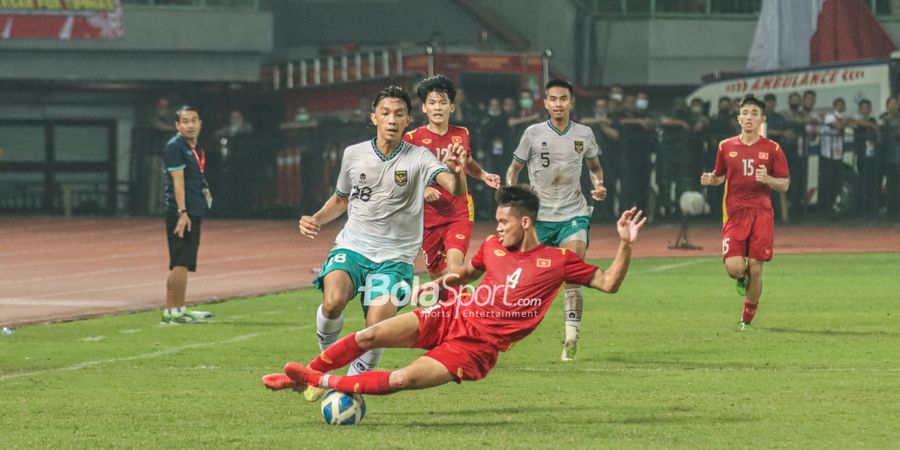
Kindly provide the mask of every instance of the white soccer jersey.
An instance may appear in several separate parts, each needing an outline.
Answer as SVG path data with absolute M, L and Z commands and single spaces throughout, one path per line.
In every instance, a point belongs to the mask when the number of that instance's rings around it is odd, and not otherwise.
M 424 189 L 442 171 L 450 172 L 428 149 L 403 142 L 387 157 L 377 150 L 374 139 L 346 147 L 344 151 L 336 187 L 337 196 L 349 197 L 348 220 L 336 239 L 334 247 L 352 250 L 375 262 L 396 261 L 412 264 L 422 243 L 423 233 Z
M 592 211 L 586 201 L 581 189 L 581 179 L 583 159 L 599 157 L 599 149 L 593 132 L 589 127 L 570 121 L 566 130 L 559 130 L 548 121 L 532 125 L 526 129 L 513 156 L 519 162 L 527 165 L 530 182 L 541 202 L 537 220 L 546 221 L 565 221 L 577 216 L 590 216 Z

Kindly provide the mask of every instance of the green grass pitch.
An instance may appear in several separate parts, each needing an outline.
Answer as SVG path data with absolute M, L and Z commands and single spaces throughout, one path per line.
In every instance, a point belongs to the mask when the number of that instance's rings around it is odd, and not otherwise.
M 368 415 L 360 426 L 339 428 L 324 425 L 317 404 L 307 404 L 298 394 L 266 391 L 258 380 L 290 360 L 307 361 L 319 353 L 314 334 L 314 311 L 320 300 L 319 292 L 310 290 L 207 305 L 218 317 L 205 325 L 159 326 L 159 311 L 23 328 L 11 336 L 0 336 L 0 448 L 276 448 L 567 447 L 738 448 L 896 448 L 900 439 L 900 254 L 783 255 L 765 266 L 764 296 L 752 332 L 738 332 L 741 303 L 718 258 L 636 259 L 621 292 L 613 296 L 587 290 L 578 362 L 559 362 L 563 330 L 561 301 L 556 302 L 541 327 L 505 355 L 486 380 L 382 397 L 367 396 Z M 415 350 L 387 350 L 380 368 L 398 368 L 422 352 Z M 358 305 L 347 309 L 345 333 L 362 326 Z

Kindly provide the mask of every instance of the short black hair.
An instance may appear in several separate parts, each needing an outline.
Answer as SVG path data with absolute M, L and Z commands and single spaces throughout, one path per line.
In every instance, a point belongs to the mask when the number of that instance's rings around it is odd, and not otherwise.
M 842 97 L 838 97 L 834 99 L 832 103 L 832 106 L 835 106 L 838 102 L 843 103 L 846 107 L 846 103 L 845 101 Z
M 858 106 L 861 107 L 865 104 L 871 107 L 872 105 L 871 101 L 867 99 L 863 99 L 858 102 Z
M 179 122 L 180 120 L 181 114 L 187 111 L 192 111 L 197 113 L 199 118 L 199 111 L 195 108 L 189 105 L 185 104 L 179 108 L 175 111 L 175 122 Z
M 545 92 L 550 90 L 550 88 L 555 87 L 561 87 L 567 89 L 571 96 L 574 92 L 573 85 L 569 82 L 565 80 L 556 78 L 558 79 L 553 79 L 548 82 L 545 87 Z
M 773 94 L 766 94 L 764 97 L 764 101 L 770 101 L 768 100 L 776 101 L 777 99 L 775 95 Z
M 526 216 L 536 221 L 540 203 L 537 194 L 530 188 L 524 185 L 514 185 L 512 186 L 502 186 L 496 192 L 495 197 L 498 207 L 509 207 L 515 209 L 518 215 L 523 217 Z
M 403 101 L 407 109 L 407 113 L 411 113 L 412 107 L 412 101 L 410 95 L 402 88 L 395 85 L 391 85 L 380 91 L 376 96 L 372 104 L 372 109 L 374 110 L 382 99 L 387 98 L 397 98 Z
M 765 103 L 757 98 L 751 93 L 745 96 L 740 103 L 740 109 L 747 105 L 757 105 L 760 109 L 761 113 L 765 114 L 766 108 Z
M 455 102 L 457 90 L 453 81 L 444 75 L 438 74 L 424 79 L 419 83 L 416 89 L 416 96 L 424 103 L 429 93 L 434 92 L 441 94 L 446 94 L 451 103 Z
M 816 92 L 813 90 L 807 90 L 803 92 L 803 96 L 805 97 L 808 95 L 815 97 L 817 96 Z

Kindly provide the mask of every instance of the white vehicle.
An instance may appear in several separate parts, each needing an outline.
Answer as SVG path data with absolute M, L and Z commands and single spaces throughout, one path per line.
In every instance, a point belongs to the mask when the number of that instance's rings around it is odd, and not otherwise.
M 847 106 L 847 115 L 855 115 L 858 102 L 863 99 L 871 100 L 874 115 L 877 117 L 886 110 L 886 101 L 896 90 L 900 81 L 900 52 L 895 52 L 889 60 L 822 65 L 779 71 L 748 73 L 733 75 L 714 74 L 709 81 L 688 96 L 687 101 L 697 97 L 710 105 L 710 115 L 718 113 L 718 101 L 720 97 L 738 98 L 751 93 L 760 99 L 769 94 L 776 95 L 779 112 L 788 107 L 788 96 L 793 92 L 801 93 L 808 90 L 816 92 L 816 110 L 823 115 L 831 111 L 832 102 L 838 98 L 843 98 Z M 835 212 L 842 213 L 847 211 L 856 196 L 856 167 L 852 141 L 852 129 L 846 129 L 844 161 L 847 165 L 834 203 L 830 208 Z M 809 205 L 817 203 L 818 179 L 818 151 L 819 141 L 817 131 L 808 129 L 809 137 L 802 144 L 807 158 L 806 197 Z

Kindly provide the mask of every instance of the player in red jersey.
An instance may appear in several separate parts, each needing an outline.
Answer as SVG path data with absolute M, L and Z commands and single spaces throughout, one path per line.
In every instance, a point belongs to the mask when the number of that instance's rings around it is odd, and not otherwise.
M 474 211 L 471 194 L 456 196 L 437 185 L 426 187 L 422 253 L 429 273 L 433 280 L 449 270 L 454 270 L 462 265 L 469 246 L 474 218 Z M 449 120 L 455 109 L 456 88 L 453 82 L 443 74 L 425 78 L 418 86 L 416 92 L 422 103 L 422 110 L 427 116 L 429 123 L 405 134 L 404 140 L 415 145 L 428 148 L 438 159 L 443 159 L 447 148 L 454 143 L 462 145 L 467 153 L 466 172 L 473 177 L 481 180 L 494 189 L 500 186 L 500 176 L 484 171 L 472 157 L 469 132 L 465 127 L 450 125 Z
M 778 144 L 760 135 L 760 127 L 766 120 L 764 103 L 750 94 L 741 102 L 738 120 L 742 134 L 725 140 L 719 144 L 714 171 L 701 174 L 701 184 L 705 186 L 718 186 L 725 182 L 725 193 L 723 201 L 723 229 L 722 233 L 723 261 L 729 276 L 737 280 L 737 293 L 745 297 L 742 318 L 740 324 L 742 330 L 750 329 L 757 309 L 762 290 L 763 262 L 771 260 L 773 253 L 774 229 L 774 214 L 771 202 L 771 191 L 786 192 L 789 186 L 789 171 L 784 153 Z
M 607 271 L 586 263 L 574 252 L 541 244 L 536 236 L 535 225 L 539 203 L 538 197 L 528 187 L 507 186 L 499 189 L 497 195 L 497 235 L 488 237 L 470 262 L 461 268 L 421 287 L 419 293 L 438 287 L 461 286 L 485 274 L 478 287 L 458 288 L 449 300 L 392 318 L 345 337 L 319 355 L 307 367 L 295 362 L 287 363 L 283 373 L 265 375 L 261 381 L 271 390 L 292 389 L 298 390 L 308 385 L 351 393 L 370 394 L 389 394 L 400 390 L 430 388 L 453 381 L 478 380 L 485 377 L 497 361 L 499 352 L 508 351 L 515 343 L 529 335 L 540 323 L 564 282 L 586 285 L 607 293 L 617 292 L 625 278 L 629 266 L 633 244 L 646 220 L 633 208 L 623 213 L 616 225 L 621 241 L 615 258 Z M 324 373 L 344 366 L 370 348 L 421 348 L 429 351 L 405 367 L 394 371 L 371 371 L 352 376 L 329 375 Z

